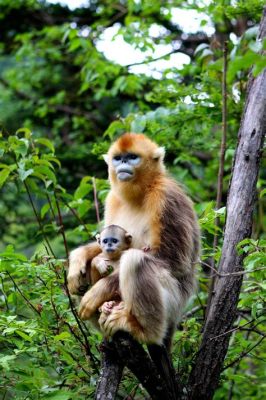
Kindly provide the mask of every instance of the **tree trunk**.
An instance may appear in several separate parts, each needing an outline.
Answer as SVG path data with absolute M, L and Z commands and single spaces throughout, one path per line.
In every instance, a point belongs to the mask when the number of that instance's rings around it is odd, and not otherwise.
M 138 342 L 133 339 L 131 335 L 125 332 L 119 331 L 113 337 L 110 342 L 104 341 L 101 348 L 102 354 L 102 365 L 95 396 L 95 400 L 111 400 L 115 399 L 116 394 L 122 375 L 123 367 L 126 366 L 132 371 L 149 394 L 153 400 L 176 400 L 177 396 L 175 390 L 172 385 L 174 381 L 174 377 L 169 375 L 165 376 L 165 371 L 158 371 L 155 365 L 150 358 L 148 354 Z M 159 350 L 159 345 L 155 356 L 162 354 L 162 358 L 169 367 L 166 371 L 167 374 L 172 374 L 170 366 L 170 360 L 166 360 L 166 355 L 163 349 Z
M 124 366 L 120 361 L 117 354 L 116 355 L 115 349 L 108 345 L 108 343 L 105 339 L 101 345 L 102 359 L 100 375 L 99 377 L 95 395 L 95 400 L 114 399 L 118 389 L 119 384 L 121 379 Z
M 238 137 L 238 144 L 235 156 L 233 171 L 227 202 L 227 213 L 222 253 L 218 271 L 222 274 L 236 272 L 242 269 L 243 255 L 239 255 L 237 251 L 237 244 L 244 239 L 250 237 L 252 225 L 252 213 L 254 208 L 256 193 L 256 186 L 263 143 L 266 127 L 266 70 L 255 78 L 250 75 L 247 96 Z M 193 366 L 189 381 L 190 394 L 188 400 L 211 400 L 218 385 L 223 362 L 227 351 L 230 337 L 229 331 L 232 327 L 236 314 L 237 306 L 243 275 L 217 276 L 210 309 L 204 329 L 202 342 Z M 261 22 L 259 38 L 266 37 L 266 14 L 264 9 L 264 15 Z

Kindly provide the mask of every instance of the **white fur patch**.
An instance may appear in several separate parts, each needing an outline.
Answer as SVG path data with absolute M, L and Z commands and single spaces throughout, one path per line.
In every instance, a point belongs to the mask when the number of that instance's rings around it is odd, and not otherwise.
M 155 152 L 153 156 L 154 159 L 160 159 L 162 161 L 164 160 L 165 154 L 165 148 L 163 147 L 159 147 Z
M 108 154 L 103 154 L 103 158 L 107 165 L 109 162 L 109 158 Z

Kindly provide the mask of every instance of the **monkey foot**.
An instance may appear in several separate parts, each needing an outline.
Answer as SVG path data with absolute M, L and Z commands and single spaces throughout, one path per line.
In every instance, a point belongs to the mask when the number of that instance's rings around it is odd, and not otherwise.
M 150 246 L 146 246 L 142 248 L 143 252 L 150 252 L 151 251 L 151 247 Z
M 110 301 L 103 303 L 101 307 L 99 308 L 99 312 L 106 314 L 110 314 L 111 313 L 114 306 L 119 304 L 119 302 L 115 301 Z
M 101 329 L 107 337 L 113 336 L 114 333 L 119 330 L 123 330 L 127 331 L 128 325 L 127 321 L 128 321 L 127 315 L 128 315 L 125 309 L 125 304 L 121 301 L 122 302 L 118 303 L 112 307 L 109 313 L 104 313 L 102 312 L 100 317 L 99 320 L 99 324 Z

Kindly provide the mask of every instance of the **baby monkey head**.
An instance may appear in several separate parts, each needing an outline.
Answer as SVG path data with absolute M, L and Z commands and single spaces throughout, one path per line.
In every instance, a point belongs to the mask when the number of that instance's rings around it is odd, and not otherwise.
M 104 228 L 103 229 L 100 234 L 97 235 L 96 238 L 101 248 L 104 255 L 110 259 L 115 259 L 120 257 L 122 251 L 129 248 L 132 240 L 132 236 L 121 227 L 117 225 L 111 225 Z

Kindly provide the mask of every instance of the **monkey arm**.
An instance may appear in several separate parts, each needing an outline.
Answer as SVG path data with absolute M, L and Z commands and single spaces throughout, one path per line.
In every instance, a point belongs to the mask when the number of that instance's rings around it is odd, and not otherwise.
M 85 246 L 80 247 L 71 252 L 69 259 L 68 283 L 68 287 L 71 294 L 79 294 L 84 293 L 84 291 L 88 286 L 89 281 L 90 283 L 90 265 L 88 265 L 92 259 L 100 253 L 101 253 L 101 249 L 98 243 L 94 242 Z
M 110 275 L 101 279 L 97 282 L 93 286 L 83 297 L 80 304 L 79 311 L 79 315 L 81 319 L 86 320 L 91 318 L 92 316 L 104 302 L 120 297 L 119 292 L 119 275 L 117 270 Z
M 93 258 L 91 262 L 90 275 L 90 281 L 93 286 L 97 281 L 99 281 L 103 276 L 107 275 L 108 269 L 108 265 L 104 259 L 103 258 L 101 253 L 100 255 Z

